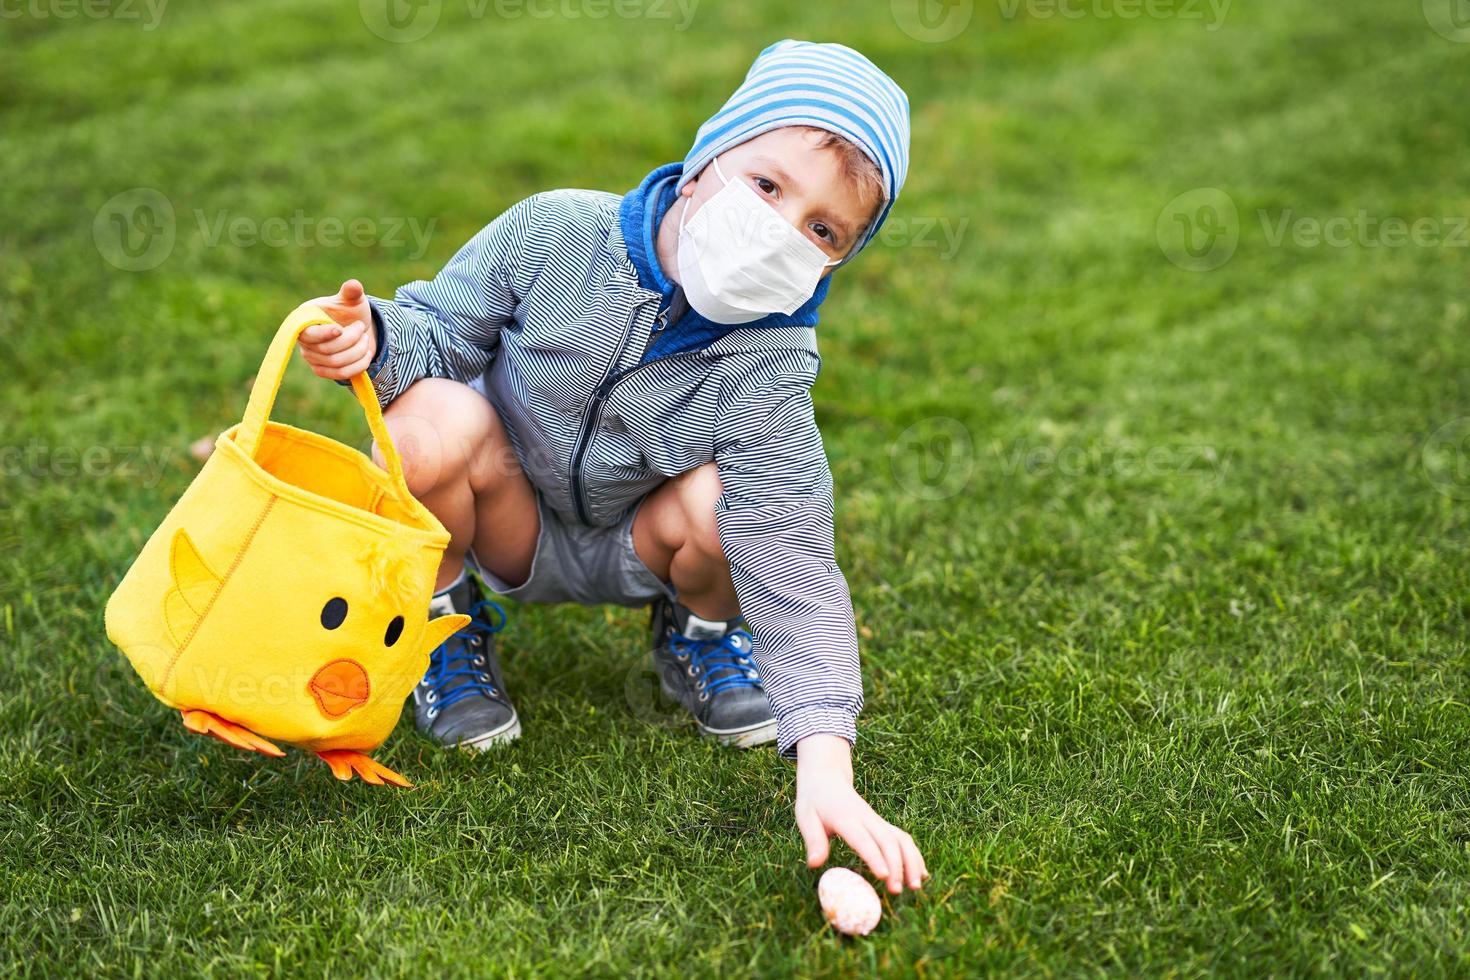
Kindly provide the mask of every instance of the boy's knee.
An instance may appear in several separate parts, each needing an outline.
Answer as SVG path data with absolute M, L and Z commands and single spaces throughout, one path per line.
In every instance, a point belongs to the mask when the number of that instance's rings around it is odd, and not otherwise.
M 712 556 L 724 556 L 715 515 L 716 504 L 723 491 L 716 464 L 708 463 L 679 476 L 678 497 L 686 531 L 685 544 L 692 544 L 701 551 Z
M 463 474 L 500 430 L 500 423 L 493 407 L 483 395 L 463 384 L 446 379 L 426 378 L 414 383 L 385 409 L 385 421 L 403 464 L 410 491 L 417 496 L 433 490 L 447 479 Z M 385 464 L 380 448 L 374 442 L 372 456 L 380 466 Z

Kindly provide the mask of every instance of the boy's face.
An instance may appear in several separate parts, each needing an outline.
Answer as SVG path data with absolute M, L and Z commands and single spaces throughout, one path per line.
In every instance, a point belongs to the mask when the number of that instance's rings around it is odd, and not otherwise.
M 743 180 L 786 220 L 835 261 L 846 256 L 861 239 L 864 229 L 875 209 L 863 200 L 856 186 L 844 173 L 841 156 L 833 149 L 819 147 L 826 134 L 816 130 L 788 127 L 764 133 L 723 153 L 717 158 L 727 181 Z M 688 218 L 724 186 L 712 162 L 681 191 L 688 199 Z

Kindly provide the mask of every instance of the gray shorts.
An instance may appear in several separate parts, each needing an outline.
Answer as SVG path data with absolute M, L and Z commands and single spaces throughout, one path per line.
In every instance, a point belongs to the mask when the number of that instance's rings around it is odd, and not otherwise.
M 635 507 L 614 526 L 594 527 L 564 521 L 556 511 L 546 505 L 538 492 L 537 503 L 540 519 L 540 529 L 528 579 L 514 588 L 480 566 L 485 581 L 494 593 L 520 602 L 539 603 L 572 602 L 587 605 L 607 603 L 638 607 L 665 596 L 674 597 L 673 588 L 648 569 L 634 549 L 631 530 L 639 507 Z

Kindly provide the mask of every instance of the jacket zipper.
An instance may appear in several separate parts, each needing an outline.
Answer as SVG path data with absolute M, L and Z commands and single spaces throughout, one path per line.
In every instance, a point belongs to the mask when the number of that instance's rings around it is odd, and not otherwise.
M 579 522 L 586 526 L 591 524 L 584 483 L 584 462 L 592 437 L 600 423 L 606 401 L 614 388 L 623 380 L 644 366 L 643 358 L 657 337 L 669 324 L 671 310 L 676 306 L 681 294 L 676 290 L 674 299 L 657 315 L 645 341 L 638 362 L 626 370 L 618 371 L 617 365 L 627 345 L 628 334 L 636 317 L 636 308 L 630 316 L 623 341 L 619 346 L 611 362 L 609 370 L 597 387 L 589 401 L 573 450 L 570 475 L 573 500 Z M 670 357 L 681 357 L 687 355 L 681 354 Z

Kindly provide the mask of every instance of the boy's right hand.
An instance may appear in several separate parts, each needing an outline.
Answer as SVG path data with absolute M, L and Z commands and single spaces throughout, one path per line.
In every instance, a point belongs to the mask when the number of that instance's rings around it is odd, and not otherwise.
M 312 302 L 333 318 L 336 324 L 318 324 L 303 330 L 299 337 L 300 348 L 305 359 L 318 376 L 332 380 L 346 380 L 366 369 L 376 353 L 376 335 L 373 326 L 372 312 L 360 282 L 355 279 L 344 281 L 337 295 L 318 298 Z

